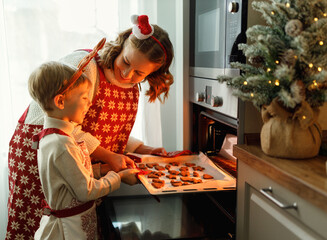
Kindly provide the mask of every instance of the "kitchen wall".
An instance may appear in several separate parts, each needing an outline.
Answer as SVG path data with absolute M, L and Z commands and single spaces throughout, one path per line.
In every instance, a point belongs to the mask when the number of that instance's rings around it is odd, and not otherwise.
M 168 100 L 161 107 L 161 119 L 162 125 L 163 145 L 167 151 L 190 149 L 191 140 L 190 137 L 190 125 L 189 121 L 190 117 L 189 89 L 188 85 L 189 60 L 189 45 L 188 41 L 189 37 L 189 29 L 188 25 L 189 13 L 189 0 L 158 0 L 157 4 L 158 10 L 157 20 L 158 24 L 169 32 L 171 40 L 174 46 L 175 57 L 171 71 L 174 76 L 174 83 L 171 88 Z

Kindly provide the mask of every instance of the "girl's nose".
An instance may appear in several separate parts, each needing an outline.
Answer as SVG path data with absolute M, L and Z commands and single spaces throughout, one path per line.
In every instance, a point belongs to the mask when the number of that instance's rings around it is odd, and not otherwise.
M 122 77 L 126 79 L 128 79 L 132 77 L 132 69 L 128 68 L 126 68 L 126 70 L 125 68 L 123 72 L 122 70 Z

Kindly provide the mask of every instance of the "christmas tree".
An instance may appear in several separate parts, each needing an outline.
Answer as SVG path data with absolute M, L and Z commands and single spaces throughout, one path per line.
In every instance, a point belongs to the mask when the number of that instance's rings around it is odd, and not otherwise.
M 241 75 L 233 78 L 226 76 L 219 76 L 217 81 L 224 82 L 235 90 L 234 94 L 244 100 L 250 101 L 259 109 L 264 105 L 269 105 L 273 99 L 277 98 L 279 103 L 289 110 L 295 110 L 304 100 L 313 108 L 322 106 L 327 99 L 327 0 L 270 0 L 270 2 L 262 2 L 256 1 L 252 3 L 253 9 L 260 12 L 266 22 L 266 25 L 256 25 L 249 28 L 246 33 L 248 41 L 248 44 L 239 44 L 238 46 L 247 58 L 247 63 L 233 62 L 231 66 L 241 70 Z

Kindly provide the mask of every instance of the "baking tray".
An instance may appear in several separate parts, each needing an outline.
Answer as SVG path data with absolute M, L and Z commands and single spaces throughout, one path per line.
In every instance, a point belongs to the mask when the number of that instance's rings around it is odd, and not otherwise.
M 201 152 L 197 155 L 187 155 L 175 157 L 168 158 L 150 155 L 144 155 L 132 154 L 142 159 L 141 160 L 141 163 L 145 164 L 148 163 L 157 163 L 162 166 L 164 166 L 172 162 L 178 162 L 180 166 L 171 166 L 171 170 L 179 170 L 180 167 L 185 166 L 184 163 L 194 163 L 198 166 L 205 168 L 203 171 L 197 171 L 199 175 L 198 179 L 202 179 L 202 183 L 193 184 L 176 187 L 172 186 L 170 182 L 171 180 L 165 176 L 169 174 L 167 169 L 161 171 L 166 174 L 158 179 L 165 180 L 165 185 L 161 188 L 158 189 L 152 186 L 152 178 L 148 178 L 147 175 L 139 175 L 139 178 L 142 183 L 149 192 L 150 194 L 154 195 L 171 194 L 193 192 L 204 192 L 213 191 L 232 190 L 236 188 L 236 179 L 215 165 L 207 156 Z M 208 180 L 202 178 L 203 174 L 208 174 L 214 177 L 212 179 L 206 179 Z M 191 176 L 193 176 L 193 167 L 188 167 Z M 181 176 L 179 174 L 176 180 L 179 181 Z M 147 170 L 155 170 L 153 167 Z M 140 163 L 136 163 L 137 167 Z

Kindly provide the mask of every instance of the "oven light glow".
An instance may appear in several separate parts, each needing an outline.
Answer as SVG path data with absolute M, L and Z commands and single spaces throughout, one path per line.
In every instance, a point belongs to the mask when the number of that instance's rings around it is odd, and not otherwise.
M 132 222 L 123 222 L 120 221 L 116 222 L 112 222 L 112 224 L 114 228 L 118 228 L 120 229 L 126 225 L 130 224 Z M 135 223 L 137 227 L 141 232 L 142 229 L 142 225 L 140 221 L 133 221 L 133 223 Z

